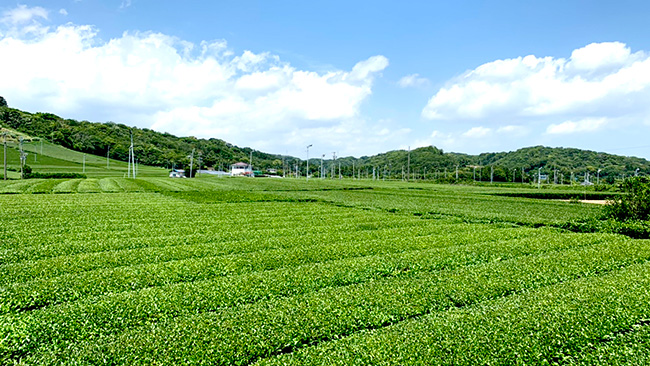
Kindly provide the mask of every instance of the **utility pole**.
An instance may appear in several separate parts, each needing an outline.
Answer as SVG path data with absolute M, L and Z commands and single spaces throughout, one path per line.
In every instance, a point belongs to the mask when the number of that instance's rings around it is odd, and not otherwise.
M 491 169 L 490 182 L 492 185 L 493 181 L 493 175 L 494 171 L 494 167 L 492 164 Z
M 109 169 L 109 164 L 110 166 L 109 161 L 110 161 L 109 158 L 110 148 L 110 144 L 107 148 L 107 169 Z
M 82 157 L 82 173 L 86 174 L 85 173 L 85 163 L 86 157 L 85 152 Z
M 3 132 L 3 136 L 4 154 L 4 180 L 7 180 L 7 137 L 7 131 Z
M 597 174 L 597 185 L 599 185 L 599 174 L 601 171 L 601 169 L 598 169 Z
M 407 165 L 407 181 L 409 180 L 410 170 L 410 145 L 408 148 Z
M 20 175 L 21 179 L 24 179 L 24 164 L 26 157 L 26 155 L 23 150 L 23 138 L 21 135 L 19 138 L 20 163 Z
M 333 156 L 333 163 L 331 167 L 331 179 L 334 179 L 335 175 L 336 156 L 336 152 L 332 152 Z
M 324 161 L 325 154 L 322 154 L 321 159 L 320 177 L 322 179 L 324 179 L 324 170 L 323 159 Z
M 343 179 L 342 178 L 341 171 L 341 163 L 340 160 L 338 166 L 339 180 Z
M 457 181 L 458 179 L 458 170 L 459 166 L 457 165 L 456 165 L 456 169 L 455 174 L 456 172 L 455 177 Z
M 190 157 L 190 178 L 194 177 L 193 176 L 193 162 L 195 149 L 193 147 Z M 252 164 L 251 166 L 251 171 L 252 169 Z
M 131 144 L 129 148 L 129 155 L 127 171 L 127 178 L 130 178 L 132 173 L 134 180 L 136 177 L 136 171 L 135 162 L 134 151 L 133 134 L 131 130 Z
M 309 148 L 313 146 L 312 144 L 311 144 L 306 147 L 307 153 L 306 170 L 306 179 L 308 182 L 309 178 Z
M 542 188 L 541 187 L 541 167 L 539 167 L 538 170 L 538 189 Z
M 524 182 L 524 169 L 522 166 L 521 170 L 522 168 L 522 176 L 521 181 L 522 179 L 522 185 Z

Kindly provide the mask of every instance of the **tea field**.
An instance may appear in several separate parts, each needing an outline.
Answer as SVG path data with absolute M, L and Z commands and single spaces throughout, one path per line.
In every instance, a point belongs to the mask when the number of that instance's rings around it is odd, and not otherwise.
M 0 181 L 0 363 L 11 365 L 300 365 L 519 364 L 548 365 L 649 364 L 650 356 L 650 242 L 613 234 L 568 232 L 563 223 L 599 215 L 600 206 L 499 195 L 515 189 L 397 182 L 229 178 L 208 177 L 193 179 L 145 178 L 136 180 L 112 177 L 95 179 Z

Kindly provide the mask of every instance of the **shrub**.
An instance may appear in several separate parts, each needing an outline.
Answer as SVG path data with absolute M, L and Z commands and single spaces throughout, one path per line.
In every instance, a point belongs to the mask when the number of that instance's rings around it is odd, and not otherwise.
M 648 220 L 650 217 L 650 178 L 646 177 L 634 177 L 625 180 L 620 184 L 619 189 L 623 191 L 623 195 L 613 199 L 610 203 L 605 206 L 605 213 L 606 217 L 612 219 L 620 221 L 637 220 Z

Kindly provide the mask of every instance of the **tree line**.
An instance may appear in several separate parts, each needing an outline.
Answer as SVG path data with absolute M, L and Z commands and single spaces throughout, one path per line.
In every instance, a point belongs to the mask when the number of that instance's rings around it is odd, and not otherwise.
M 371 156 L 318 159 L 310 159 L 310 175 L 320 177 L 322 162 L 324 175 L 328 177 L 347 177 L 389 179 L 467 180 L 505 182 L 533 182 L 541 175 L 550 183 L 580 182 L 586 179 L 611 183 L 623 177 L 650 173 L 650 162 L 644 159 L 570 148 L 555 148 L 540 146 L 528 147 L 511 152 L 485 153 L 478 155 L 447 153 L 433 145 L 409 150 L 396 150 Z M 303 176 L 307 174 L 305 161 L 295 157 L 266 153 L 247 147 L 239 147 L 217 138 L 179 137 L 145 128 L 137 128 L 114 122 L 98 123 L 65 119 L 50 113 L 31 113 L 8 107 L 5 99 L 0 96 L 0 124 L 31 136 L 38 137 L 77 151 L 127 161 L 131 137 L 137 142 L 133 147 L 139 163 L 170 168 L 189 166 L 190 152 L 195 149 L 194 168 L 212 167 L 218 170 L 228 170 L 231 164 L 238 161 L 248 162 L 252 152 L 255 170 L 266 171 L 274 168 L 280 174 Z

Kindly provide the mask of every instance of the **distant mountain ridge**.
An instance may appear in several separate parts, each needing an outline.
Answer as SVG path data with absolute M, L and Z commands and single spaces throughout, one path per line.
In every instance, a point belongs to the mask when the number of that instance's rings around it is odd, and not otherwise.
M 555 148 L 540 146 L 522 148 L 512 152 L 484 153 L 477 155 L 444 152 L 439 148 L 428 146 L 409 151 L 399 150 L 359 158 L 347 157 L 324 161 L 326 175 L 363 177 L 374 178 L 440 179 L 455 180 L 457 170 L 459 179 L 489 181 L 523 181 L 528 181 L 533 180 L 536 175 L 543 174 L 550 180 L 567 182 L 572 176 L 576 182 L 588 174 L 600 180 L 610 182 L 617 178 L 637 173 L 650 175 L 650 162 L 646 159 L 616 155 L 572 148 Z M 295 166 L 299 165 L 299 173 L 305 175 L 305 163 L 299 158 L 261 152 L 248 147 L 241 148 L 216 138 L 202 139 L 191 137 L 180 137 L 147 129 L 136 128 L 112 122 L 98 123 L 65 119 L 50 113 L 31 113 L 0 105 L 0 124 L 26 134 L 44 139 L 74 150 L 105 157 L 108 153 L 112 159 L 127 161 L 131 132 L 136 141 L 135 152 L 141 164 L 166 167 L 188 165 L 190 152 L 195 149 L 195 165 L 201 155 L 202 167 L 213 167 L 217 169 L 228 169 L 231 164 L 238 161 L 248 161 L 252 153 L 255 170 L 286 169 L 287 174 L 295 173 Z M 320 159 L 310 159 L 310 174 L 320 176 Z

